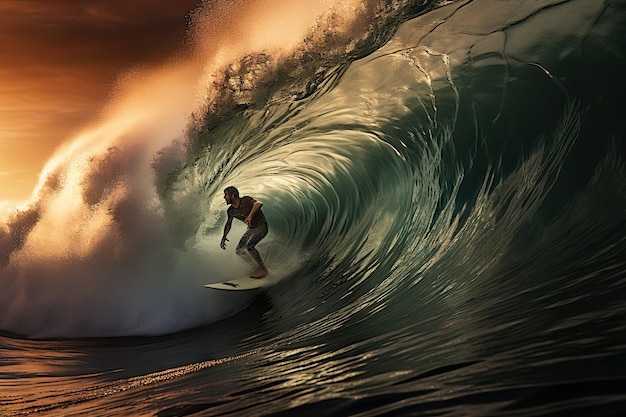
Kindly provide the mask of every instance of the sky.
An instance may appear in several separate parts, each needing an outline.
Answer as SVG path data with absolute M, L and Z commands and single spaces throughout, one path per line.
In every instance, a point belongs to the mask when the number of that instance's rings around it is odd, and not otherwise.
M 130 70 L 154 66 L 186 53 L 187 17 L 200 0 L 0 0 L 0 203 L 10 201 L 20 202 L 28 199 L 38 180 L 38 175 L 55 149 L 95 121 L 113 94 L 117 81 Z

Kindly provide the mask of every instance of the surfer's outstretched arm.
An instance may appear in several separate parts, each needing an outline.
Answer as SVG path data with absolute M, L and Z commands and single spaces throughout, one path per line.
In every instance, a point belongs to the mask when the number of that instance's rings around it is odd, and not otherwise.
M 231 228 L 232 224 L 233 217 L 229 215 L 224 227 L 224 230 L 222 239 L 220 243 L 220 246 L 222 249 L 226 249 L 226 242 L 228 241 L 227 236 Z

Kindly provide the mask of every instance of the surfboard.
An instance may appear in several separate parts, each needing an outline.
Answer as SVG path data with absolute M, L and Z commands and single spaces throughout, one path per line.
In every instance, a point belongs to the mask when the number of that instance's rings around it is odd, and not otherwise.
M 214 289 L 225 290 L 237 291 L 252 290 L 270 286 L 275 282 L 273 281 L 266 276 L 262 278 L 251 278 L 247 276 L 231 280 L 217 283 L 207 284 L 203 287 Z

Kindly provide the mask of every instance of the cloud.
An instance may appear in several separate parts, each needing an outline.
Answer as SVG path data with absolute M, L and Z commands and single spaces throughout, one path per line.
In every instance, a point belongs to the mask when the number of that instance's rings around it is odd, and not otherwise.
M 21 170 L 10 170 L 12 171 L 4 170 L 0 170 L 0 177 L 5 176 L 10 176 L 18 174 L 23 171 Z

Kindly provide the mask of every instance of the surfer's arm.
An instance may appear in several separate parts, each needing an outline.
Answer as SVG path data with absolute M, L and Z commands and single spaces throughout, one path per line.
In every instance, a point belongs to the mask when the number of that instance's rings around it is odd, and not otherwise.
M 245 220 L 246 225 L 251 225 L 252 221 L 252 219 L 256 213 L 263 205 L 260 201 L 254 200 L 252 208 L 249 214 Z
M 228 241 L 227 236 L 231 228 L 232 224 L 233 217 L 229 215 L 224 227 L 224 231 L 222 239 L 220 243 L 220 248 L 225 249 L 226 247 L 226 242 Z

